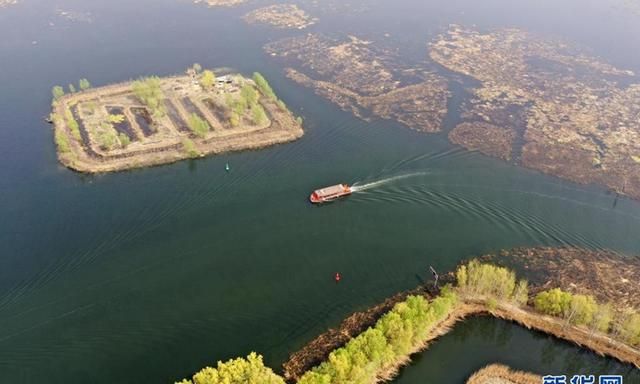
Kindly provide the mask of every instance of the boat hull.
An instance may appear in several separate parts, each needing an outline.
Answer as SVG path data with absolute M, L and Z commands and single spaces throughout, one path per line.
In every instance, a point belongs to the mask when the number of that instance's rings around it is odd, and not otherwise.
M 340 184 L 334 186 L 328 187 L 314 191 L 309 198 L 310 202 L 314 204 L 322 204 L 331 202 L 344 197 L 348 196 L 353 193 L 349 185 L 344 184 Z

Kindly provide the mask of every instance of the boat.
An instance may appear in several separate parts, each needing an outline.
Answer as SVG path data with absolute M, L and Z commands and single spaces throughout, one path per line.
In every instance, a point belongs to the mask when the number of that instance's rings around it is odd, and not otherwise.
M 337 185 L 331 186 L 316 190 L 310 195 L 310 199 L 311 203 L 318 204 L 330 202 L 342 197 L 348 196 L 353 192 L 350 186 L 346 184 L 339 184 Z

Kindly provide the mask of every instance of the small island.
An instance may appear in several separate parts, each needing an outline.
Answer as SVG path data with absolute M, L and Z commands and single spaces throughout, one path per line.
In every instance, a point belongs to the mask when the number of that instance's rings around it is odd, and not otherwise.
M 0 8 L 7 7 L 5 6 L 13 5 L 17 4 L 17 0 L 0 0 Z
M 543 378 L 541 376 L 526 372 L 515 371 L 506 366 L 499 364 L 492 364 L 478 371 L 470 377 L 466 384 L 539 384 L 543 382 Z
M 69 85 L 69 93 L 57 85 L 53 90 L 53 111 L 49 120 L 54 124 L 55 138 L 59 159 L 66 166 L 77 171 L 90 173 L 109 172 L 169 163 L 184 159 L 235 151 L 261 148 L 298 139 L 303 135 L 301 118 L 296 119 L 283 102 L 279 100 L 265 79 L 256 72 L 251 80 L 235 73 L 217 77 L 211 70 L 203 70 L 196 64 L 186 75 L 162 78 L 149 77 L 126 83 L 92 89 L 87 79 L 80 80 L 78 93 L 74 84 Z
M 247 23 L 252 24 L 266 24 L 283 29 L 303 29 L 314 24 L 318 20 L 312 18 L 303 10 L 294 4 L 277 4 L 257 9 L 247 14 L 244 18 Z
M 194 0 L 194 3 L 197 4 L 203 3 L 208 5 L 210 7 L 230 7 L 239 5 L 244 3 L 248 0 Z

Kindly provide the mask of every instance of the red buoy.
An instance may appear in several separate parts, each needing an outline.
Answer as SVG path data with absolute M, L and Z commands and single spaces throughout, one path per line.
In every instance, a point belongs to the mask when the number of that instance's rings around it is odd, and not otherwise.
M 334 278 L 337 284 L 339 281 L 340 283 L 341 277 L 340 273 L 336 273 Z

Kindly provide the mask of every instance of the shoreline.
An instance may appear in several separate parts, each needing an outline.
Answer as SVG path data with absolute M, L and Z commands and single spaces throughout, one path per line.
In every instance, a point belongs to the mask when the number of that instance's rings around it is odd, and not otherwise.
M 408 354 L 401 357 L 377 374 L 375 379 L 371 383 L 379 383 L 393 379 L 403 367 L 410 363 L 413 354 L 426 350 L 434 340 L 448 333 L 459 322 L 474 316 L 487 316 L 511 322 L 530 330 L 542 333 L 573 344 L 601 356 L 605 356 L 640 368 L 640 349 L 621 342 L 608 334 L 592 330 L 584 326 L 572 325 L 562 318 L 549 316 L 538 312 L 530 305 L 520 306 L 503 301 L 496 302 L 490 297 L 459 292 L 459 300 L 447 317 L 432 328 L 424 342 L 412 348 Z M 315 338 L 298 351 L 291 354 L 289 360 L 283 364 L 283 377 L 290 383 L 295 383 L 308 371 L 312 370 L 327 360 L 329 355 L 337 349 L 345 347 L 348 342 L 374 325 L 388 312 L 382 309 L 392 307 L 410 295 L 421 296 L 430 301 L 436 296 L 423 286 L 394 295 L 365 311 L 353 313 L 337 327 L 331 329 Z M 530 249 L 516 248 L 511 251 L 516 262 L 521 253 L 537 252 L 541 255 L 549 256 L 549 252 L 554 251 L 559 254 L 559 259 L 567 263 L 568 258 L 580 254 L 581 249 L 567 248 L 536 248 Z M 531 297 L 541 290 L 550 288 L 550 281 L 543 280 L 530 288 Z M 450 272 L 440 277 L 443 285 L 454 280 L 454 274 Z M 614 259 L 612 254 L 606 253 L 610 258 L 600 262 L 616 266 L 620 260 Z M 558 282 L 560 286 L 569 286 L 573 283 L 561 277 Z M 599 267 L 590 272 L 596 275 L 608 269 Z M 492 260 L 488 254 L 471 260 Z M 588 279 L 588 275 L 577 273 L 576 278 L 581 280 Z M 617 303 L 624 304 L 615 297 L 608 296 Z M 592 256 L 592 251 L 582 250 Z M 585 293 L 584 288 L 577 291 Z M 545 266 L 536 265 L 538 269 Z

